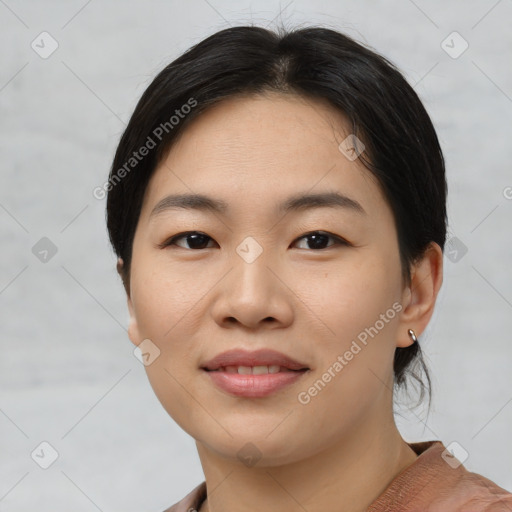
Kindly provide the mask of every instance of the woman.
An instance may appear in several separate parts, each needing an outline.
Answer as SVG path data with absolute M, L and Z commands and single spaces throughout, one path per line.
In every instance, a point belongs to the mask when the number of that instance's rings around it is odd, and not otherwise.
M 334 30 L 312 27 L 276 33 L 258 27 L 234 27 L 208 37 L 163 69 L 141 97 L 117 149 L 108 183 L 107 222 L 130 312 L 129 338 L 140 350 L 151 386 L 168 414 L 195 440 L 206 480 L 167 511 L 342 511 L 512 510 L 512 495 L 482 476 L 467 471 L 452 451 L 464 460 L 464 448 L 457 444 L 446 447 L 440 440 L 408 444 L 397 430 L 393 414 L 393 388 L 406 385 L 407 374 L 421 381 L 413 369 L 418 363 L 424 367 L 418 338 L 429 323 L 442 282 L 447 189 L 443 156 L 433 125 L 420 100 L 396 68 L 384 58 Z

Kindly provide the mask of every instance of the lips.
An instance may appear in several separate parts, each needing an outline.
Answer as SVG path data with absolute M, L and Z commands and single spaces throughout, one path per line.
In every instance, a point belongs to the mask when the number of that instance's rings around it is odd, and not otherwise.
M 237 373 L 243 375 L 258 375 L 273 374 L 283 372 L 289 372 L 300 371 L 298 370 L 292 370 L 286 367 L 281 366 L 277 365 L 270 365 L 246 366 L 239 366 L 234 365 L 222 367 L 214 370 L 206 370 L 208 371 L 232 373 Z
M 308 370 L 309 368 L 306 364 L 296 360 L 282 353 L 269 349 L 262 349 L 255 351 L 251 351 L 240 349 L 234 349 L 217 355 L 212 359 L 203 364 L 201 368 L 207 371 L 221 371 L 230 373 L 251 374 L 277 373 L 279 372 Z
M 284 354 L 270 349 L 262 349 L 254 351 L 235 349 L 220 354 L 200 366 L 204 373 L 217 388 L 233 396 L 241 398 L 263 398 L 273 394 L 295 383 L 311 370 L 307 365 Z

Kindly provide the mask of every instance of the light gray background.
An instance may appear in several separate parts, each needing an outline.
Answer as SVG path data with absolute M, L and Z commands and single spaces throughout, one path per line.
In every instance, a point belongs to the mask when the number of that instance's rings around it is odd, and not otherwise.
M 316 23 L 339 29 L 372 46 L 397 64 L 423 100 L 435 124 L 448 165 L 450 233 L 469 249 L 458 262 L 445 257 L 445 279 L 432 322 L 421 339 L 434 380 L 434 402 L 432 414 L 404 409 L 397 420 L 406 441 L 441 439 L 446 445 L 457 440 L 470 454 L 464 465 L 512 491 L 512 342 L 511 199 L 511 188 L 512 53 L 511 0 L 471 2 L 421 1 L 220 1 L 30 1 L 0 0 L 1 47 L 0 88 L 1 135 L 0 256 L 0 510 L 11 511 L 152 511 L 159 512 L 182 497 L 204 479 L 193 440 L 169 418 L 154 395 L 126 333 L 128 317 L 123 289 L 115 271 L 115 258 L 108 244 L 104 218 L 105 201 L 93 198 L 92 190 L 105 181 L 117 142 L 137 100 L 157 72 L 188 47 L 217 30 L 236 24 L 270 25 L 275 18 L 289 26 Z M 30 456 L 42 441 L 48 441 L 60 455 L 45 471 Z M 30 46 L 46 30 L 60 45 L 52 55 L 43 60 Z M 449 56 L 440 44 L 455 30 L 470 44 L 457 59 Z M 57 253 L 44 264 L 31 249 L 44 236 L 57 246 Z M 446 42 L 456 51 L 462 47 L 452 36 Z

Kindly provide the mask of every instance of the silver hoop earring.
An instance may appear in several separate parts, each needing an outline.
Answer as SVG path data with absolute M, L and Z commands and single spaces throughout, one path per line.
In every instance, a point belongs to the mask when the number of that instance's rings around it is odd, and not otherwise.
M 413 329 L 409 329 L 408 332 L 409 335 L 413 341 L 413 343 L 419 342 L 418 341 L 418 340 Z

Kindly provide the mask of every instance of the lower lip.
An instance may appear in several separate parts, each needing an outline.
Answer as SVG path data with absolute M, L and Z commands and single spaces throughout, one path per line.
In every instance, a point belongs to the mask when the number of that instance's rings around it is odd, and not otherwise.
M 253 398 L 265 397 L 285 387 L 294 383 L 304 375 L 309 370 L 298 371 L 280 372 L 273 374 L 248 375 L 235 373 L 230 373 L 219 371 L 210 371 L 202 370 L 209 375 L 215 385 L 221 389 L 235 396 Z

